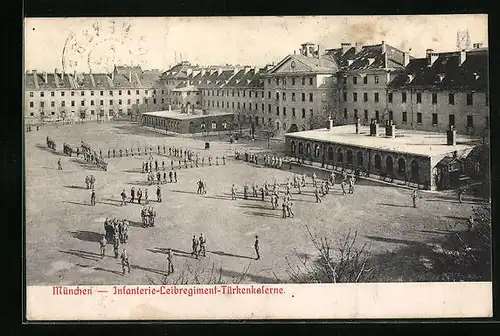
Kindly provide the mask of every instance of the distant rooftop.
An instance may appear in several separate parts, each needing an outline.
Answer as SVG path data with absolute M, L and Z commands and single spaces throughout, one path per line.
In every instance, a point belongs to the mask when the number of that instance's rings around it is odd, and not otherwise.
M 369 127 L 365 126 L 361 126 L 359 135 L 355 133 L 355 125 L 345 125 L 343 126 L 336 126 L 329 130 L 325 128 L 321 129 L 290 133 L 284 135 L 296 138 L 310 140 L 326 141 L 334 143 L 401 153 L 407 153 L 422 156 L 433 157 L 431 156 L 442 155 L 455 151 L 459 151 L 471 149 L 477 144 L 477 138 L 457 134 L 456 146 L 447 145 L 446 133 L 427 132 L 410 130 L 396 129 L 396 138 L 391 138 L 385 137 L 385 129 L 383 126 L 379 128 L 379 137 L 369 136 Z
M 215 110 L 211 110 L 208 114 L 203 114 L 203 110 L 196 109 L 194 110 L 195 114 L 192 114 L 190 108 L 188 113 L 181 113 L 181 109 L 176 109 L 169 111 L 167 110 L 163 111 L 149 112 L 143 113 L 143 115 L 168 118 L 184 120 L 189 119 L 194 119 L 202 117 L 208 117 L 216 115 L 218 116 L 225 115 L 235 115 L 232 113 L 219 111 Z

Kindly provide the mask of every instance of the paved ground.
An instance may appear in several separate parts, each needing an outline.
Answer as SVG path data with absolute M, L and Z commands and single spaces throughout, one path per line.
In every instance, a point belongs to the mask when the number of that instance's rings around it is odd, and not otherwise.
M 248 270 L 242 283 L 257 283 L 276 282 L 275 275 L 286 279 L 287 257 L 294 261 L 295 250 L 299 255 L 312 256 L 315 252 L 304 225 L 308 225 L 315 234 L 336 240 L 350 229 L 358 230 L 358 243 L 370 242 L 372 253 L 381 255 L 395 253 L 409 244 L 424 244 L 435 241 L 448 232 L 447 224 L 465 220 L 474 204 L 470 200 L 460 205 L 456 200 L 433 195 L 424 195 L 416 209 L 411 206 L 410 191 L 403 189 L 359 183 L 354 195 L 342 196 L 337 186 L 319 205 L 315 203 L 310 184 L 294 201 L 295 218 L 282 220 L 280 210 L 271 211 L 269 199 L 265 202 L 255 199 L 230 201 L 230 185 L 235 182 L 241 193 L 244 182 L 284 181 L 291 171 L 265 168 L 229 159 L 226 166 L 182 169 L 178 171 L 179 182 L 163 185 L 163 204 L 153 202 L 158 214 L 156 227 L 147 229 L 140 227 L 140 206 L 134 203 L 120 208 L 120 192 L 124 189 L 129 193 L 132 186 L 136 189 L 146 187 L 146 177 L 140 171 L 142 159 L 136 156 L 110 159 L 108 173 L 84 164 L 81 159 L 70 158 L 61 154 L 62 142 L 78 144 L 83 140 L 106 153 L 108 148 L 154 145 L 178 146 L 208 153 L 203 148 L 204 139 L 190 139 L 160 135 L 144 131 L 133 123 L 124 123 L 89 124 L 43 128 L 37 132 L 26 133 L 26 223 L 27 285 L 72 284 L 137 284 L 160 280 L 165 273 L 166 263 L 165 248 L 171 248 L 176 251 L 174 259 L 177 275 L 183 270 L 215 267 L 222 271 L 223 278 L 234 281 L 243 271 Z M 132 275 L 122 276 L 120 262 L 112 257 L 112 247 L 108 246 L 108 257 L 100 259 L 98 242 L 104 232 L 103 225 L 104 218 L 113 216 L 128 219 L 132 224 L 129 243 L 124 245 L 131 255 Z M 257 151 L 267 147 L 266 143 L 252 142 L 229 144 L 227 139 L 211 139 L 211 155 L 224 154 L 232 157 L 235 149 Z M 207 237 L 207 257 L 202 262 L 189 257 L 192 235 L 202 233 Z M 90 192 L 84 187 L 84 177 L 92 173 L 96 178 L 97 206 L 90 207 Z M 208 195 L 196 195 L 196 181 L 201 177 L 208 181 Z M 254 260 L 254 235 L 259 234 L 262 260 Z M 57 142 L 57 153 L 52 153 L 44 144 L 47 135 Z M 396 272 L 384 281 L 409 280 Z M 62 159 L 63 170 L 58 172 L 56 161 Z M 148 187 L 150 199 L 154 198 L 155 187 Z M 169 157 L 155 155 L 160 161 L 165 159 L 168 167 Z M 277 151 L 282 144 L 274 143 L 273 148 Z

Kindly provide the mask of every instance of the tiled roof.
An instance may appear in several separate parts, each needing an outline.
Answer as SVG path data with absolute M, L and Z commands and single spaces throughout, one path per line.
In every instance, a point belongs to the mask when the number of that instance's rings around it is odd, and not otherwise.
M 457 89 L 486 90 L 488 81 L 488 56 L 486 51 L 474 51 L 467 52 L 465 61 L 460 65 L 460 57 L 459 52 L 445 53 L 440 53 L 434 62 L 430 65 L 430 60 L 426 58 L 415 59 L 411 60 L 406 69 L 389 84 L 390 87 L 397 88 L 424 87 L 432 89 Z
M 117 73 L 122 75 L 126 75 L 128 76 L 130 72 L 142 73 L 142 70 L 140 66 L 116 66 L 115 68 Z
M 351 47 L 344 52 L 343 52 L 342 48 L 332 49 L 328 49 L 325 54 L 332 57 L 343 71 L 354 71 L 387 68 L 403 68 L 404 64 L 404 53 L 396 48 L 395 48 L 385 43 L 385 54 L 383 51 L 383 44 L 378 44 L 379 45 L 362 46 L 356 54 L 356 47 Z

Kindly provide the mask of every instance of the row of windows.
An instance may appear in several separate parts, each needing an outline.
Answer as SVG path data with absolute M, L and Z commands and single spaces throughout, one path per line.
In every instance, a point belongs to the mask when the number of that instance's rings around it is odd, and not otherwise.
M 45 92 L 44 91 L 40 91 L 39 93 L 40 97 L 44 97 L 45 96 Z M 60 96 L 64 98 L 66 91 L 60 91 Z M 30 91 L 29 93 L 29 97 L 34 97 L 34 92 Z M 51 91 L 49 96 L 54 97 L 55 96 L 55 92 Z M 80 91 L 80 96 L 85 96 L 85 91 Z M 101 90 L 100 92 L 99 90 L 100 96 L 103 96 L 105 91 Z M 90 96 L 94 96 L 95 92 L 96 91 L 90 91 Z M 117 90 L 118 95 L 122 95 L 122 90 Z M 70 94 L 71 96 L 75 96 L 75 91 L 71 91 Z M 110 90 L 108 95 L 112 96 L 114 91 Z M 125 90 L 127 91 L 127 95 L 131 95 L 131 90 Z M 140 93 L 140 90 L 135 90 L 137 95 L 141 94 Z M 148 95 L 148 90 L 144 90 L 144 94 Z M 156 94 L 156 90 L 153 90 L 153 94 Z M 164 90 L 161 90 L 162 94 L 164 94 Z
M 466 127 L 474 127 L 473 115 L 467 115 L 466 123 Z M 455 114 L 449 114 L 448 119 L 448 125 L 456 126 L 455 121 Z M 432 120 L 432 125 L 437 126 L 438 124 L 438 114 L 433 112 L 431 116 Z M 408 112 L 402 112 L 402 123 L 404 124 L 408 123 Z M 422 113 L 417 112 L 416 115 L 416 124 L 422 124 Z M 363 118 L 366 122 L 369 118 L 369 112 L 365 108 Z M 394 120 L 393 111 L 388 111 L 387 120 Z M 378 123 L 380 120 L 380 111 L 375 110 L 375 118 Z M 359 110 L 355 109 L 353 111 L 354 120 L 355 119 L 359 118 L 358 111 Z M 343 117 L 348 120 L 348 110 L 344 109 Z
M 229 97 L 230 95 L 229 93 L 231 92 L 231 96 L 233 97 L 237 96 L 238 97 L 243 96 L 241 97 L 246 97 L 246 91 L 244 90 L 236 90 L 232 89 L 230 92 L 230 90 L 204 90 L 204 94 L 207 96 L 225 96 Z M 252 92 L 253 92 L 253 96 L 258 99 L 259 92 L 260 92 L 261 98 L 264 98 L 264 91 L 254 91 L 248 91 L 248 94 L 249 98 L 252 98 Z
M 287 83 L 287 79 L 286 77 L 280 78 L 281 77 L 276 77 L 275 79 L 276 85 L 286 85 Z M 291 83 L 292 85 L 296 85 L 296 79 L 295 77 L 291 77 Z M 306 85 L 306 79 L 305 77 L 301 77 L 301 83 L 302 85 Z M 314 81 L 313 77 L 309 77 L 309 85 L 314 85 Z M 272 83 L 272 79 L 270 78 L 268 78 L 268 84 L 271 85 Z
M 378 84 L 380 83 L 379 78 L 379 76 L 373 76 L 373 84 Z M 352 79 L 352 84 L 358 84 L 358 76 L 353 76 Z M 364 76 L 363 77 L 363 84 L 368 84 L 368 76 L 366 75 Z M 343 77 L 343 84 L 347 84 L 347 77 Z
M 466 96 L 467 105 L 472 106 L 474 101 L 473 97 L 473 93 L 467 93 Z M 448 96 L 448 105 L 455 105 L 455 94 L 451 93 Z M 432 104 L 438 104 L 438 93 L 431 93 L 431 98 Z M 406 104 L 407 100 L 407 92 L 401 92 L 401 102 Z M 393 103 L 393 93 L 388 91 L 387 95 L 387 99 L 389 103 Z M 416 103 L 422 103 L 422 93 L 418 92 L 416 95 Z M 353 92 L 352 95 L 354 103 L 358 101 L 358 94 L 355 92 Z M 369 102 L 368 93 L 363 93 L 363 102 Z M 374 102 L 379 102 L 379 93 L 374 93 Z M 347 102 L 347 92 L 343 92 L 343 100 Z M 488 105 L 488 95 L 486 95 L 486 105 Z
M 114 114 L 115 110 L 111 109 L 108 111 L 108 115 L 110 116 L 114 116 Z M 80 116 L 84 119 L 86 115 L 85 111 L 80 111 Z M 96 110 L 90 110 L 90 115 L 95 115 Z M 44 112 L 40 112 L 40 116 L 44 118 L 45 114 Z M 118 111 L 119 114 L 122 114 L 124 110 L 120 109 Z M 55 116 L 55 112 L 53 111 L 49 113 L 51 114 L 49 115 Z M 131 109 L 127 109 L 127 111 L 129 114 L 133 111 Z M 102 109 L 100 115 L 103 116 L 104 116 L 104 112 Z M 65 111 L 60 111 L 60 114 L 63 115 L 65 114 Z M 34 115 L 33 111 L 32 113 L 31 111 L 30 116 L 33 117 Z M 75 114 L 75 111 L 71 111 L 72 114 Z
M 90 106 L 94 106 L 98 101 L 91 100 L 90 102 Z M 160 100 L 156 101 L 158 100 L 155 98 L 152 99 L 152 104 L 157 104 Z M 87 101 L 83 100 L 80 102 L 80 106 L 86 106 L 86 102 Z M 32 102 L 29 102 L 29 106 L 30 108 L 34 108 L 34 102 L 30 101 Z M 149 104 L 149 100 L 148 98 L 144 98 L 144 104 Z M 61 101 L 61 107 L 65 107 L 66 105 L 66 101 Z M 75 101 L 69 101 L 71 107 L 75 106 Z M 99 100 L 99 105 L 102 106 L 104 105 L 104 100 Z M 55 101 L 51 101 L 50 104 L 51 107 L 55 107 Z M 123 102 L 120 98 L 118 101 L 118 105 L 122 105 L 124 103 Z M 45 102 L 41 101 L 43 102 L 40 102 L 40 107 L 45 107 Z M 109 105 L 114 105 L 114 101 L 113 100 L 109 100 Z M 127 105 L 131 105 L 131 99 L 127 99 Z M 161 99 L 161 104 L 165 104 L 165 100 L 166 99 L 162 98 Z M 140 99 L 136 99 L 135 104 L 140 104 Z

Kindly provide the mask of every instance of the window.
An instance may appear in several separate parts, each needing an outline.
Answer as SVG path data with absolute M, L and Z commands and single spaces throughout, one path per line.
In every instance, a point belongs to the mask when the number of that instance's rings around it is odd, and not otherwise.
M 279 85 L 280 83 L 280 82 L 279 78 L 276 78 L 276 84 Z
M 368 110 L 365 109 L 364 112 L 364 120 L 368 120 Z
M 75 101 L 71 101 L 71 106 L 74 107 L 75 105 Z
M 136 99 L 136 104 L 139 105 L 140 104 L 140 100 L 138 99 Z
M 301 95 L 303 103 L 305 100 L 305 93 L 303 93 Z
M 313 102 L 313 93 L 309 93 L 309 101 L 312 102 Z
M 55 112 L 53 111 L 52 110 L 51 115 L 55 115 Z
M 268 113 L 271 113 L 272 107 L 270 103 L 268 106 Z
M 268 91 L 268 99 L 271 99 L 271 91 Z
M 251 103 L 249 103 L 249 110 L 253 109 L 251 107 Z M 244 104 L 245 104 L 245 103 L 244 102 Z
M 40 97 L 44 97 L 44 92 L 40 92 Z
M 291 98 L 292 101 L 295 101 L 295 93 L 292 93 Z
M 422 95 L 421 93 L 417 93 L 416 96 L 417 103 L 421 103 L 422 101 Z
M 131 95 L 131 90 L 127 90 L 127 95 Z M 164 92 L 164 90 L 162 90 L 162 95 Z
M 374 93 L 374 100 L 375 102 L 379 102 L 379 93 Z
M 432 93 L 432 104 L 437 104 L 437 93 Z
M 32 109 L 34 107 L 34 103 L 33 102 L 29 102 L 29 105 Z
M 90 91 L 90 95 L 93 96 L 94 96 L 94 91 Z
M 282 98 L 285 102 L 286 98 L 286 94 L 287 93 L 283 92 L 282 97 Z
M 63 97 L 65 96 L 65 92 L 63 90 L 61 93 L 62 98 Z
M 109 112 L 109 116 L 114 116 L 114 112 L 113 109 L 110 109 Z
M 392 122 L 393 118 L 393 111 L 391 110 L 388 111 L 388 116 L 389 120 L 391 120 Z
M 295 108 L 292 108 L 292 117 L 296 117 L 296 115 Z
M 246 95 L 246 91 L 244 89 L 243 91 L 243 97 L 247 96 Z
M 437 125 L 438 123 L 438 117 L 437 113 L 433 113 L 432 116 L 432 125 Z
M 81 96 L 84 96 L 84 91 L 81 91 Z
M 354 109 L 354 118 L 357 119 L 358 119 L 358 110 L 356 109 Z
M 454 94 L 452 93 L 448 95 L 448 100 L 450 105 L 454 105 L 455 103 Z
M 379 84 L 379 76 L 374 76 L 374 82 L 375 84 Z
M 467 106 L 472 106 L 473 104 L 473 95 L 474 94 L 470 93 L 468 94 L 467 95 Z
M 261 91 L 261 98 L 264 98 L 264 91 Z
M 348 117 L 348 115 L 347 108 L 344 108 L 344 118 L 347 119 Z
M 313 85 L 313 78 L 311 78 L 313 77 L 309 78 L 309 85 Z
M 292 85 L 295 85 L 295 79 L 296 78 L 292 77 Z
M 109 105 L 113 105 L 113 100 L 109 100 Z
M 100 104 L 101 106 L 104 105 L 104 101 L 102 100 L 100 100 Z
M 302 77 L 302 85 L 305 85 L 305 77 Z
M 363 93 L 363 100 L 364 102 L 368 102 L 368 93 Z
M 283 107 L 283 116 L 287 117 L 286 116 L 286 107 Z
M 402 92 L 401 95 L 402 103 L 406 103 L 407 99 L 407 95 L 406 92 Z
M 73 91 L 71 91 L 71 96 L 74 96 L 75 94 L 75 92 Z
M 357 84 L 357 76 L 353 76 L 353 84 Z
M 378 110 L 376 110 L 375 113 L 375 118 L 378 123 L 380 120 L 380 114 Z
M 356 102 L 357 102 L 357 93 L 354 92 L 353 95 L 353 101 Z
M 279 100 L 279 92 L 276 92 L 276 100 Z
M 34 97 L 34 93 L 33 92 L 29 92 L 29 97 Z
M 61 107 L 65 107 L 65 101 L 61 101 Z
M 388 94 L 388 102 L 391 103 L 393 102 L 393 94 L 394 93 L 390 92 Z
M 136 95 L 139 95 L 139 90 L 136 90 Z
M 343 92 L 343 101 L 346 102 L 347 100 L 347 92 Z
M 280 114 L 279 107 L 276 107 L 276 115 L 279 116 Z
M 313 109 L 310 109 L 310 118 L 313 118 Z
M 270 86 L 271 82 L 271 78 L 268 79 L 268 83 Z
M 249 91 L 249 98 L 253 97 L 252 96 L 252 91 Z
M 217 127 L 216 122 L 214 121 L 212 121 L 212 125 L 211 123 L 212 129 L 216 129 Z
M 53 101 L 51 101 L 51 107 L 55 107 L 55 102 Z
M 34 114 L 33 111 L 32 113 L 31 111 L 30 116 L 32 116 L 33 118 Z
M 417 123 L 420 124 L 422 123 L 422 113 L 417 113 Z
M 92 100 L 90 102 L 92 107 L 93 105 L 94 107 L 94 100 Z
M 303 119 L 306 118 L 306 113 L 304 107 L 302 110 L 302 117 Z
M 466 127 L 471 128 L 473 127 L 473 116 L 471 115 L 467 115 L 467 122 Z
M 95 115 L 95 110 L 91 110 L 91 115 Z
M 52 98 L 53 97 L 55 96 L 55 92 L 52 91 L 51 94 Z
M 451 126 L 455 126 L 455 115 L 453 114 L 449 114 L 449 125 Z
M 81 106 L 85 106 L 85 102 L 83 99 L 81 102 Z
M 363 78 L 363 84 L 367 84 L 368 82 L 368 76 L 365 75 Z
M 240 109 L 240 102 L 237 103 L 237 108 Z
M 219 107 L 219 101 L 217 101 L 217 107 Z M 243 107 L 245 110 L 245 103 L 243 103 Z
M 145 94 L 147 95 L 148 94 L 148 90 L 145 90 Z
M 109 95 L 112 96 L 113 95 L 113 91 L 109 91 Z
M 43 108 L 44 106 L 44 102 L 42 102 L 44 101 L 40 102 L 40 107 Z
M 279 126 L 280 125 L 278 121 L 276 124 L 276 129 L 279 130 L 280 129 Z
M 104 95 L 104 91 L 100 91 L 100 96 L 103 96 Z

